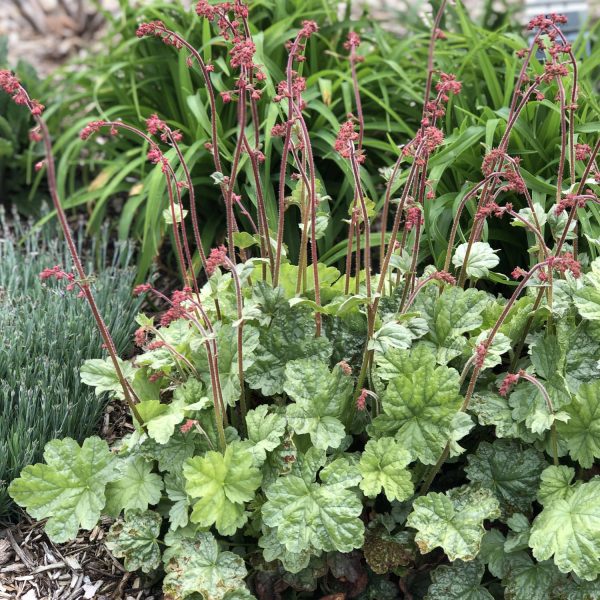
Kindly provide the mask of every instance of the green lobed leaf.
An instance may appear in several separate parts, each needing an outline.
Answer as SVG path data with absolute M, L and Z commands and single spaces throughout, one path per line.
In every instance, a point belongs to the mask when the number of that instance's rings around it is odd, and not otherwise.
M 338 448 L 346 434 L 341 420 L 347 407 L 353 391 L 353 383 L 351 378 L 337 365 L 331 372 L 325 363 L 315 357 L 290 362 L 286 364 L 284 390 L 295 402 L 287 407 L 287 416 L 290 427 L 298 434 L 309 434 L 313 444 L 317 449 Z
M 382 397 L 383 414 L 376 417 L 369 429 L 371 435 L 384 436 L 394 435 L 395 439 L 411 453 L 412 457 L 426 464 L 435 464 L 452 433 L 452 422 L 462 403 L 459 394 L 459 375 L 455 370 L 444 366 L 436 366 L 434 357 L 426 347 L 418 346 L 410 351 L 396 350 L 398 375 L 391 379 Z
M 112 359 L 109 357 L 104 359 L 89 359 L 85 361 L 80 370 L 81 381 L 85 384 L 94 387 L 97 396 L 105 392 L 110 392 L 114 396 L 120 398 L 124 398 L 122 387 L 117 375 Z M 122 371 L 123 375 L 128 381 L 132 380 L 135 374 L 135 368 L 128 362 L 118 359 L 119 365 Z
M 315 337 L 315 323 L 310 311 L 299 307 L 292 308 L 288 307 L 277 310 L 268 327 L 261 328 L 259 345 L 255 352 L 255 362 L 248 370 L 246 374 L 246 380 L 251 388 L 260 390 L 264 396 L 270 396 L 282 393 L 285 380 L 285 369 L 287 363 L 298 359 L 311 357 L 326 360 L 331 353 L 331 343 L 323 336 Z
M 594 459 L 600 458 L 600 380 L 595 382 L 582 384 L 579 388 L 576 396 L 571 403 L 562 409 L 569 417 L 568 422 L 557 422 L 557 432 L 561 439 L 565 439 L 571 458 L 579 462 L 582 467 L 587 468 L 593 467 Z
M 510 600 L 547 600 L 554 597 L 554 592 L 564 577 L 551 561 L 535 562 L 525 552 L 519 552 L 514 555 L 509 555 L 507 572 L 501 581 L 505 587 L 505 599 Z
M 569 498 L 575 489 L 572 483 L 575 476 L 575 469 L 562 465 L 557 466 L 553 465 L 546 468 L 541 475 L 541 481 L 537 497 L 539 502 L 543 505 L 549 504 L 556 500 Z
M 227 447 L 224 454 L 214 451 L 209 451 L 203 456 L 198 456 L 187 460 L 183 470 L 186 481 L 185 489 L 192 498 L 198 498 L 193 507 L 193 511 L 190 518 L 192 522 L 197 523 L 205 527 L 215 525 L 221 535 L 231 535 L 246 522 L 247 518 L 244 508 L 244 503 L 252 500 L 261 482 L 260 470 L 253 463 L 252 457 L 241 442 L 230 442 Z
M 541 561 L 553 558 L 559 570 L 564 573 L 572 571 L 579 577 L 589 581 L 594 580 L 600 573 L 600 504 L 598 500 L 600 492 L 600 479 L 596 478 L 573 488 L 567 497 L 561 498 L 556 495 L 549 497 L 545 495 L 544 510 L 534 519 L 529 542 L 535 558 Z
M 547 464 L 542 455 L 532 448 L 523 448 L 519 442 L 513 440 L 501 439 L 492 443 L 481 442 L 475 453 L 468 456 L 468 464 L 465 470 L 470 481 L 493 491 L 499 502 L 504 517 L 517 512 L 530 512 L 532 503 L 535 499 L 540 480 L 540 475 Z
M 400 443 L 392 438 L 385 437 L 377 440 L 368 441 L 362 454 L 359 465 L 359 470 L 362 477 L 360 487 L 367 497 L 375 498 L 383 490 L 389 501 L 397 500 L 401 501 L 406 499 L 414 493 L 414 486 L 412 482 L 410 472 L 405 468 L 411 461 L 411 455 Z
M 157 513 L 152 511 L 132 510 L 126 512 L 125 520 L 119 520 L 111 526 L 105 544 L 116 558 L 124 558 L 124 566 L 129 571 L 141 570 L 147 574 L 160 566 L 161 554 L 158 540 L 162 522 L 162 517 Z
M 499 504 L 492 491 L 484 488 L 476 489 L 469 486 L 459 488 L 454 488 L 445 493 L 431 492 L 415 500 L 412 513 L 408 517 L 407 526 L 417 530 L 415 541 L 424 555 L 437 547 L 442 548 L 452 562 L 458 558 L 467 561 L 473 560 L 477 556 L 484 533 L 483 523 L 484 519 L 494 519 L 500 516 Z
M 81 447 L 71 438 L 50 441 L 45 447 L 44 456 L 46 464 L 39 463 L 25 467 L 19 478 L 14 480 L 9 487 L 9 493 L 16 503 L 25 508 L 32 517 L 39 519 L 48 519 L 45 530 L 51 540 L 60 543 L 75 538 L 79 528 L 92 529 L 97 524 L 105 504 L 105 485 L 121 476 L 115 466 L 115 457 L 110 453 L 107 443 L 95 435 L 84 441 Z
M 286 429 L 286 420 L 284 416 L 280 414 L 267 412 L 269 408 L 267 404 L 259 406 L 255 409 L 248 411 L 246 416 L 247 432 L 247 437 L 251 444 L 250 450 L 256 462 L 260 464 L 266 460 L 267 453 L 275 449 L 280 443 Z
M 594 321 L 600 320 L 600 259 L 595 259 L 591 265 L 591 271 L 583 276 L 584 287 L 580 288 L 575 292 L 574 299 L 574 303 L 583 318 Z
M 441 566 L 435 569 L 431 574 L 432 581 L 425 600 L 493 600 L 493 596 L 480 584 L 485 570 L 485 565 L 478 560 L 467 562 L 458 560 L 450 566 Z
M 121 467 L 121 477 L 115 481 L 108 483 L 106 489 L 106 513 L 114 517 L 118 516 L 122 510 L 137 509 L 143 511 L 147 509 L 149 505 L 156 505 L 160 501 L 163 484 L 161 476 L 153 472 L 153 463 L 146 460 L 142 457 L 134 456 L 123 461 L 124 463 Z
M 466 266 L 466 272 L 467 276 L 477 278 L 487 277 L 489 271 L 498 265 L 500 260 L 496 253 L 499 251 L 494 251 L 487 242 L 474 242 L 471 246 Z M 463 267 L 465 260 L 468 243 L 464 243 L 459 245 L 456 249 L 452 259 L 453 265 L 457 268 Z
M 462 353 L 466 345 L 467 341 L 464 334 L 479 328 L 483 322 L 482 313 L 491 302 L 489 295 L 485 293 L 471 288 L 466 290 L 452 286 L 444 289 L 441 296 L 435 287 L 421 292 L 415 304 L 415 309 L 419 310 L 429 325 L 429 332 L 424 338 L 427 342 L 435 347 L 436 359 L 439 364 L 445 364 Z
M 316 479 L 319 468 L 324 464 L 325 458 L 324 453 L 312 447 L 302 459 L 293 474 L 280 477 L 266 489 L 267 502 L 262 507 L 263 522 L 268 526 L 276 529 L 278 541 L 290 552 L 301 553 L 307 550 L 348 552 L 363 545 L 364 526 L 359 517 L 362 511 L 362 503 L 353 488 L 361 478 L 356 470 L 357 478 L 343 477 L 341 481 L 335 478 L 328 482 L 318 483 Z M 331 463 L 330 476 L 337 467 L 336 461 Z
M 166 575 L 163 582 L 163 589 L 165 596 L 165 600 L 181 600 L 196 594 L 200 594 L 204 600 L 224 600 L 229 593 L 245 588 L 244 579 L 247 573 L 243 558 L 229 551 L 220 551 L 216 540 L 210 532 L 198 532 L 194 539 L 183 539 L 177 544 L 165 551 L 164 558 Z

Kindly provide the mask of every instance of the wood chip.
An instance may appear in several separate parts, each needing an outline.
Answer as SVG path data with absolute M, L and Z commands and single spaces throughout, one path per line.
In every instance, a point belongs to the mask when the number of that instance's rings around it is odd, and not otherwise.
M 0 539 L 0 565 L 7 563 L 13 553 L 10 552 L 11 544 L 8 539 Z

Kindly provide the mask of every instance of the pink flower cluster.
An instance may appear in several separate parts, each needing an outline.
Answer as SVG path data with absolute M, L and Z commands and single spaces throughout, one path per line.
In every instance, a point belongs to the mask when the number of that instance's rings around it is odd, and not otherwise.
M 356 401 L 356 408 L 357 410 L 362 412 L 366 410 L 366 402 L 368 394 L 368 390 L 364 388 L 361 391 L 361 392 Z
M 555 28 L 554 26 L 567 23 L 567 16 L 553 13 L 552 13 L 547 16 L 542 14 L 535 17 L 529 21 L 527 29 L 531 31 L 535 29 L 538 29 L 543 32 L 547 32 Z
M 526 185 L 518 170 L 520 159 L 519 157 L 511 158 L 501 148 L 494 148 L 484 157 L 481 169 L 483 174 L 487 177 L 496 172 L 501 172 L 504 181 L 503 186 L 505 191 L 511 191 L 520 194 L 526 193 L 527 189 Z
M 359 35 L 354 32 L 349 32 L 347 38 L 346 42 L 344 42 L 344 48 L 349 51 L 357 48 L 361 43 L 361 39 Z
M 14 102 L 19 105 L 23 105 L 27 106 L 33 116 L 40 116 L 43 112 L 44 106 L 36 100 L 30 98 L 25 90 L 22 86 L 19 79 L 10 71 L 6 70 L 0 70 L 0 86 L 6 93 L 11 95 Z
M 84 127 L 80 133 L 80 138 L 83 140 L 87 140 L 90 136 L 99 131 L 102 127 L 106 125 L 106 122 L 102 120 L 96 120 L 98 121 L 93 121 L 89 123 Z
M 445 271 L 441 270 L 436 272 L 431 275 L 431 279 L 436 280 L 452 285 L 456 285 L 456 278 L 449 273 Z
M 53 267 L 44 269 L 39 275 L 41 281 L 45 281 L 53 278 L 57 280 L 65 280 L 68 282 L 66 287 L 66 291 L 71 291 L 78 287 L 78 283 L 76 282 L 74 274 L 65 272 L 60 266 L 57 265 Z M 83 297 L 83 291 L 79 291 L 78 297 Z
M 166 45 L 172 46 L 179 50 L 184 46 L 180 38 L 175 34 L 167 29 L 164 23 L 158 20 L 146 23 L 141 23 L 138 27 L 135 35 L 139 38 L 147 36 L 152 36 L 160 38 Z
M 477 211 L 475 218 L 479 220 L 484 219 L 493 214 L 497 217 L 500 218 L 507 212 L 513 211 L 513 206 L 511 203 L 507 203 L 505 206 L 501 206 L 494 202 L 489 202 L 484 206 L 480 207 Z
M 207 275 L 210 276 L 213 274 L 216 268 L 223 265 L 227 256 L 227 250 L 224 245 L 220 245 L 219 247 L 211 249 L 210 255 L 207 260 L 206 271 Z
M 585 207 L 586 202 L 591 197 L 593 193 L 589 189 L 585 196 L 574 194 L 568 194 L 558 202 L 554 210 L 555 215 L 560 215 L 566 210 L 576 207 L 577 208 L 581 208 Z
M 148 283 L 143 283 L 145 284 L 140 284 L 135 287 L 133 291 L 133 295 L 136 296 L 146 293 L 153 290 L 153 289 L 152 285 Z
M 171 130 L 169 126 L 162 119 L 161 120 L 155 112 L 146 121 L 146 129 L 150 135 L 158 135 L 160 132 L 160 139 L 165 143 L 169 142 L 171 137 L 174 142 L 178 142 L 182 140 L 182 133 L 178 130 Z
M 406 210 L 406 213 L 404 225 L 406 231 L 411 231 L 414 227 L 418 225 L 422 225 L 424 222 L 423 214 L 421 209 L 418 205 L 413 205 Z
M 342 371 L 345 375 L 350 376 L 352 373 L 352 369 L 350 365 L 345 361 L 341 360 L 337 365 Z
M 355 130 L 354 120 L 348 119 L 340 128 L 333 148 L 344 158 L 351 158 L 354 142 L 359 139 L 359 135 Z M 355 156 L 358 163 L 364 162 L 365 158 L 364 154 L 356 152 Z
M 161 326 L 165 327 L 174 321 L 185 317 L 187 313 L 187 309 L 183 303 L 190 299 L 191 289 L 186 287 L 182 290 L 177 290 L 172 293 L 171 300 L 171 305 L 169 309 L 163 313 L 160 322 Z
M 503 380 L 499 388 L 499 394 L 504 397 L 507 396 L 512 386 L 517 384 L 520 378 L 520 373 L 513 373 L 515 374 L 508 373 Z
M 591 147 L 587 144 L 581 143 L 577 143 L 579 144 L 575 144 L 575 156 L 576 160 L 580 160 L 581 161 L 586 160 L 590 157 L 591 153 Z

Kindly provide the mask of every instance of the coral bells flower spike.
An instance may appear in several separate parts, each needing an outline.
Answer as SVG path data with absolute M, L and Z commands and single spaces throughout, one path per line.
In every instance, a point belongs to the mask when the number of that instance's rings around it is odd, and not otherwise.
M 513 374 L 507 374 L 499 387 L 499 394 L 504 397 L 509 393 L 511 387 L 517 383 L 520 378 L 520 374 L 517 373 Z
M 146 121 L 146 127 L 149 134 L 154 135 L 158 133 L 163 131 L 166 127 L 166 123 L 159 118 L 157 114 L 152 114 Z
M 368 393 L 368 389 L 362 388 L 361 392 L 356 401 L 356 406 L 357 410 L 363 412 L 366 408 L 366 401 Z
M 450 93 L 454 95 L 458 95 L 462 88 L 462 83 L 456 80 L 456 76 L 453 74 L 449 74 L 442 72 L 440 75 L 440 81 L 436 85 L 436 90 L 441 93 L 446 94 Z
M 587 144 L 578 143 L 580 144 L 575 144 L 575 156 L 576 160 L 581 160 L 581 161 L 585 160 L 590 157 L 591 151 L 591 147 Z
M 231 66 L 249 69 L 253 69 L 254 65 L 253 60 L 256 49 L 255 44 L 249 39 L 244 39 L 234 43 L 234 44 L 230 51 L 231 61 Z
M 180 426 L 180 429 L 181 433 L 185 434 L 189 432 L 197 423 L 198 425 L 198 421 L 194 419 L 187 419 L 185 423 L 184 424 Z
M 361 44 L 361 40 L 359 35 L 354 32 L 348 32 L 347 40 L 344 44 L 344 48 L 347 50 L 355 49 Z
M 135 345 L 142 348 L 147 341 L 147 331 L 145 327 L 140 327 L 135 331 L 134 336 L 134 341 Z
M 80 137 L 82 140 L 86 140 L 92 135 L 97 132 L 106 124 L 105 121 L 97 120 L 98 121 L 93 121 L 89 123 L 84 127 L 80 133 Z
M 456 278 L 449 273 L 445 271 L 439 271 L 432 274 L 430 278 L 452 285 L 456 285 Z
M 27 106 L 33 116 L 39 116 L 43 113 L 44 107 L 41 103 L 34 99 L 31 99 L 21 84 L 19 79 L 10 71 L 6 70 L 0 70 L 0 86 L 4 91 L 12 96 L 12 100 L 17 104 Z
M 217 248 L 212 249 L 208 258 L 207 261 L 206 271 L 208 276 L 212 275 L 217 267 L 223 265 L 227 256 L 227 251 L 226 246 L 222 245 Z
M 345 361 L 344 362 L 343 360 L 336 364 L 340 367 L 340 368 L 344 374 L 348 376 L 352 374 L 352 369 L 350 365 Z
M 318 26 L 316 22 L 311 20 L 305 20 L 302 24 L 302 28 L 299 33 L 300 37 L 308 38 L 319 30 Z
M 144 293 L 146 293 L 152 290 L 152 285 L 147 283 L 143 284 L 140 284 L 135 287 L 133 291 L 133 296 L 138 296 Z
M 347 120 L 340 128 L 333 148 L 344 158 L 350 158 L 351 154 L 351 147 L 356 140 L 358 140 L 359 134 L 354 129 L 354 122 L 351 120 Z

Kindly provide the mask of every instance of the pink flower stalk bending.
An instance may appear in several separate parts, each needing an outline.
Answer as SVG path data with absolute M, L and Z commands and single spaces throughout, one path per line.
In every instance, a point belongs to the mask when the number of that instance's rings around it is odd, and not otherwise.
M 297 85 L 297 73 L 294 69 L 294 62 L 302 62 L 307 40 L 318 31 L 317 23 L 305 20 L 295 39 L 288 45 L 289 50 L 286 68 L 286 80 L 277 88 L 287 95 L 287 108 L 283 148 L 280 169 L 278 203 L 279 209 L 275 262 L 273 276 L 273 284 L 278 285 L 283 243 L 285 202 L 285 185 L 288 159 L 290 154 L 293 156 L 303 184 L 308 193 L 308 203 L 303 208 L 302 222 L 303 226 L 301 239 L 299 268 L 297 284 L 297 292 L 304 285 L 307 262 L 308 231 L 310 230 L 310 241 L 315 297 L 315 302 L 320 305 L 321 301 L 316 238 L 318 201 L 316 187 L 316 171 L 308 129 L 302 112 L 303 106 L 302 95 L 303 85 Z M 321 315 L 318 310 L 315 315 L 316 335 L 321 336 Z M 292 137 L 292 129 L 295 125 L 298 130 L 298 142 L 297 147 Z M 310 219 L 310 228 L 307 223 Z
M 143 426 L 143 422 L 136 407 L 137 398 L 131 386 L 125 378 L 121 369 L 115 345 L 97 306 L 90 284 L 71 234 L 66 215 L 62 204 L 58 195 L 53 151 L 50 135 L 45 121 L 42 117 L 43 105 L 36 100 L 32 100 L 17 78 L 9 71 L 0 69 L 0 86 L 7 93 L 11 94 L 14 101 L 27 107 L 35 120 L 39 134 L 44 144 L 46 167 L 46 173 L 50 195 L 73 262 L 78 279 L 77 284 L 89 305 L 114 368 L 124 393 L 124 398 L 136 420 Z

